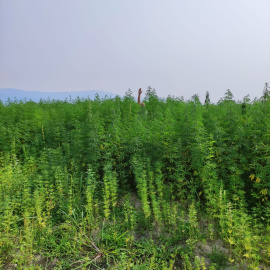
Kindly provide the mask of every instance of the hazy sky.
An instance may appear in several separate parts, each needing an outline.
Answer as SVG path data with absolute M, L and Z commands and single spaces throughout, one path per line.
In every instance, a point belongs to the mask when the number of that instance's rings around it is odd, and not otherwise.
M 197 93 L 203 100 L 206 90 L 210 92 L 210 101 L 215 101 L 224 96 L 226 89 L 230 89 L 237 100 L 250 93 L 251 97 L 261 97 L 265 81 L 270 83 L 270 0 L 264 0 L 166 0 L 41 0 L 0 0 L 0 88 L 14 88 L 32 91 L 66 91 L 99 90 L 107 91 L 122 95 L 130 88 L 136 97 L 138 88 L 145 90 L 149 85 L 155 88 L 160 98 L 170 95 L 183 96 L 187 99 Z

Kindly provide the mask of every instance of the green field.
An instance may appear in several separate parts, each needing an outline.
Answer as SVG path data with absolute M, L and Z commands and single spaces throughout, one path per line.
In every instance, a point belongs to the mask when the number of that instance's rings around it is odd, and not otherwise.
M 129 90 L 124 98 L 85 100 L 64 101 L 16 102 L 0 103 L 0 269 L 205 269 L 270 269 L 270 99 L 268 95 L 252 102 L 247 96 L 240 102 L 234 101 L 230 91 L 215 105 L 206 100 L 203 105 L 195 94 L 188 102 L 178 98 L 159 99 L 154 89 L 148 88 L 145 99 L 145 107 L 139 106 L 134 100 Z

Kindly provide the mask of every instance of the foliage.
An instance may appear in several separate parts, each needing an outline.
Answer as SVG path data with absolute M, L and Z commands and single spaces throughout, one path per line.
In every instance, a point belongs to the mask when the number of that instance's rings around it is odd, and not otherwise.
M 4 269 L 44 269 L 48 266 L 57 269 L 172 269 L 217 269 L 228 261 L 233 265 L 242 265 L 255 269 L 261 264 L 268 266 L 270 262 L 270 205 L 269 201 L 270 191 L 270 103 L 267 84 L 262 99 L 251 102 L 247 96 L 242 102 L 234 101 L 231 91 L 227 90 L 223 99 L 217 104 L 211 104 L 208 91 L 203 105 L 196 94 L 189 102 L 176 98 L 159 99 L 155 90 L 150 87 L 146 90 L 145 108 L 140 107 L 133 98 L 129 89 L 124 98 L 84 100 L 57 101 L 42 100 L 38 103 L 17 101 L 0 104 L 0 266 Z M 202 257 L 197 256 L 195 246 L 198 241 L 214 241 L 214 237 L 222 240 L 229 253 L 225 257 L 216 249 Z M 207 266 L 207 257 L 213 264 Z M 206 229 L 203 220 L 208 220 Z

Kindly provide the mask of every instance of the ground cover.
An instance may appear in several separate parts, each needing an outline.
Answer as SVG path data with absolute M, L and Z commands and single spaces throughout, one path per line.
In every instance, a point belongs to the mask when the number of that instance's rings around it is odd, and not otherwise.
M 0 103 L 0 269 L 9 269 L 269 269 L 270 257 L 270 210 L 269 206 L 270 184 L 270 101 L 267 94 L 260 100 L 250 101 L 248 97 L 236 103 L 229 89 L 218 104 L 212 104 L 208 96 L 203 105 L 195 95 L 188 101 L 178 98 L 159 99 L 153 89 L 149 88 L 144 101 L 145 107 L 139 106 L 133 99 L 129 90 L 123 98 L 86 100 L 62 101 L 18 102 Z

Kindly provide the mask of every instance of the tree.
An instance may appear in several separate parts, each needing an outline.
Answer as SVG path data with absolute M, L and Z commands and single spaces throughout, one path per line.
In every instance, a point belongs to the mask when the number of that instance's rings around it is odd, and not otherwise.
M 209 91 L 206 92 L 205 101 L 205 105 L 207 105 L 207 107 L 210 102 L 210 98 Z
M 263 98 L 262 96 L 263 100 L 267 100 L 268 99 L 270 95 L 269 94 L 270 90 L 269 92 L 270 87 L 269 87 L 267 82 L 266 81 L 263 92 Z
M 202 104 L 200 102 L 199 96 L 200 95 L 196 94 L 192 96 L 191 99 L 194 103 L 196 105 Z
M 233 95 L 231 91 L 229 90 L 231 89 L 227 89 L 225 93 L 224 101 L 225 100 L 233 100 Z

